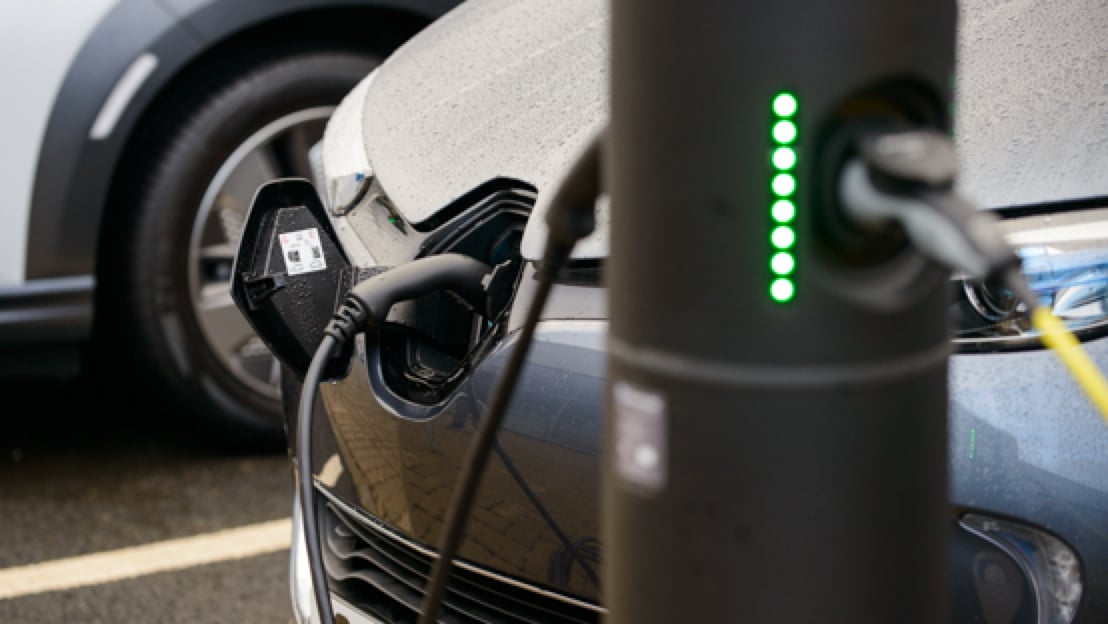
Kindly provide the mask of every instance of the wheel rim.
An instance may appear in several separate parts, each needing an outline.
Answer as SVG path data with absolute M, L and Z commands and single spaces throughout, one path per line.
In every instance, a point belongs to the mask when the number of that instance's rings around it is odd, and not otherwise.
M 256 189 L 265 182 L 281 177 L 301 177 L 311 179 L 307 150 L 320 139 L 333 107 L 315 107 L 288 114 L 266 125 L 241 143 L 222 164 L 206 188 L 193 224 L 188 249 L 188 277 L 191 308 L 207 347 L 234 380 L 254 393 L 270 399 L 280 399 L 280 364 L 254 332 L 233 302 L 230 292 L 231 269 L 246 215 Z

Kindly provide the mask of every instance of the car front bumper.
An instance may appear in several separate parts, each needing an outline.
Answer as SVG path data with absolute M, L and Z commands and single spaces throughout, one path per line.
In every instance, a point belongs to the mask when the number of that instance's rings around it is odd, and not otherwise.
M 293 529 L 290 553 L 290 595 L 294 617 L 297 624 L 321 624 L 316 611 L 314 587 L 312 582 L 299 494 L 295 491 L 293 506 Z M 331 592 L 332 608 L 337 620 L 340 615 L 349 624 L 388 624 L 355 608 L 340 597 Z

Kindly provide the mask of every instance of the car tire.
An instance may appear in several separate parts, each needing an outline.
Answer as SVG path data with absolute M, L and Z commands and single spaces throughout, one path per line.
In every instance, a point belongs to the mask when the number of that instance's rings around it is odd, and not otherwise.
M 273 58 L 220 67 L 209 80 L 191 81 L 146 129 L 135 202 L 126 206 L 126 218 L 117 222 L 124 229 L 113 263 L 118 273 L 101 278 L 115 283 L 116 300 L 110 322 L 119 339 L 112 342 L 129 365 L 128 387 L 138 387 L 159 415 L 175 419 L 174 435 L 196 436 L 207 446 L 226 443 L 283 449 L 285 430 L 281 413 L 279 366 L 253 332 L 229 297 L 230 272 L 241 226 L 256 187 L 271 178 L 309 177 L 307 150 L 318 139 L 332 108 L 383 59 L 378 55 L 347 51 L 299 50 Z

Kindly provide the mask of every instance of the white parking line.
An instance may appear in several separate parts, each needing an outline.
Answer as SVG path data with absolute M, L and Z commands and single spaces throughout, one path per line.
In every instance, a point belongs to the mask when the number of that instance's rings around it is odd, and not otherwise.
M 41 593 L 106 583 L 144 575 L 276 552 L 290 547 L 292 526 L 291 519 L 282 519 L 237 528 L 121 549 L 44 562 L 0 570 L 0 600 Z

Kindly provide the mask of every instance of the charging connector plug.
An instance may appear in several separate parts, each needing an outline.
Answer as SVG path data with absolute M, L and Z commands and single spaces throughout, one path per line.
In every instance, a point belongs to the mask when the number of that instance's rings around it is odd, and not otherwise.
M 860 228 L 876 230 L 894 220 L 902 227 L 917 250 L 939 263 L 979 280 L 999 277 L 1020 265 L 1019 259 L 995 226 L 996 218 L 992 213 L 982 210 L 955 192 L 953 188 L 958 165 L 954 146 L 946 136 L 934 130 L 911 130 L 872 135 L 863 140 L 859 147 L 860 157 L 847 163 L 841 175 L 840 198 L 848 217 Z
M 996 226 L 995 215 L 974 205 L 954 191 L 957 160 L 954 146 L 946 136 L 934 130 L 911 130 L 872 135 L 861 142 L 859 158 L 848 162 L 841 175 L 840 192 L 841 204 L 848 217 L 860 228 L 876 230 L 894 220 L 902 227 L 918 252 L 977 281 L 995 280 L 1006 285 L 1029 312 L 1032 324 L 1040 334 L 1043 344 L 1054 351 L 1108 424 L 1108 383 L 1074 336 L 1031 289 L 1021 269 L 1021 261 Z

